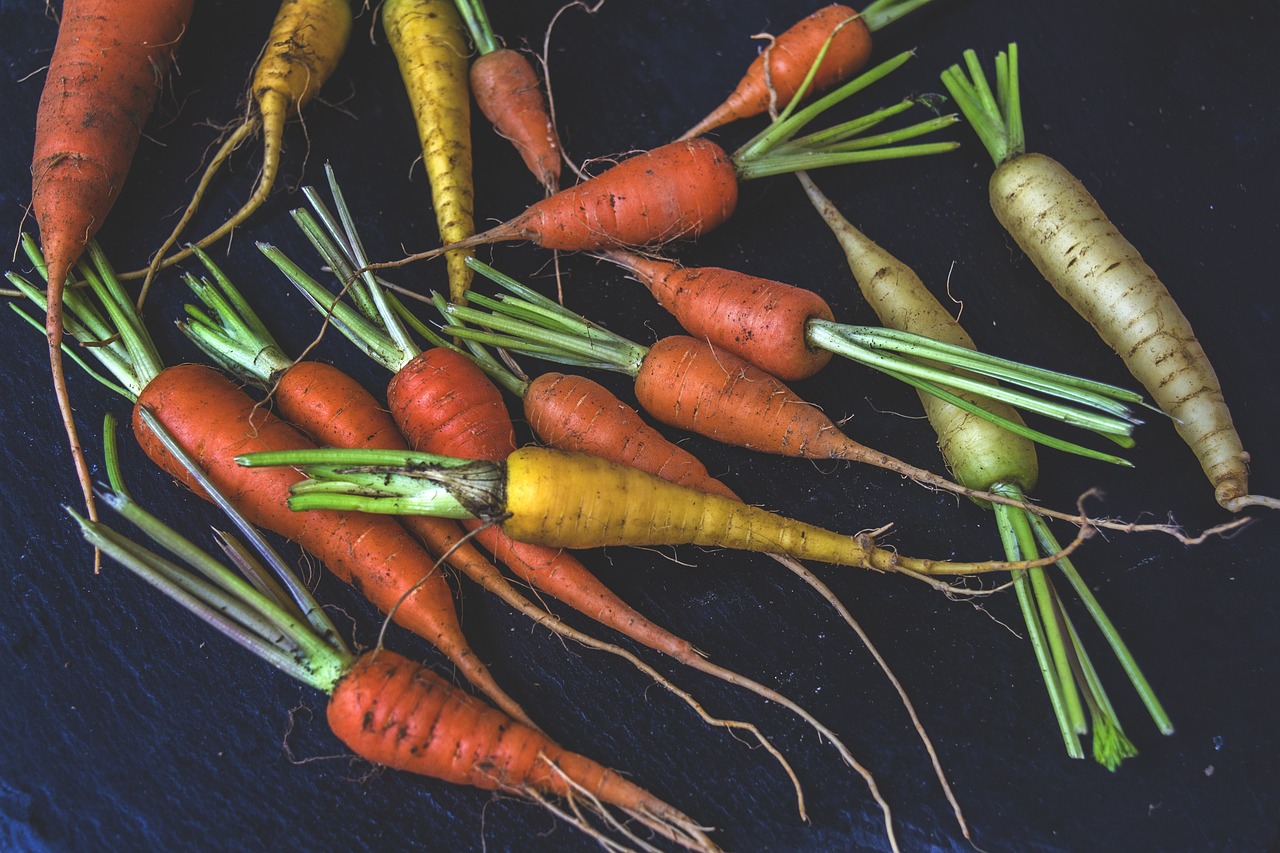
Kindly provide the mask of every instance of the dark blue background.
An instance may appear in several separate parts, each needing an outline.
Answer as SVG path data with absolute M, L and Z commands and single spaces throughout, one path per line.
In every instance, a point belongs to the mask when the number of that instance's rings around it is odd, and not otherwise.
M 350 758 L 323 725 L 323 698 L 247 656 L 112 565 L 98 577 L 60 505 L 79 501 L 38 338 L 8 311 L 0 312 L 2 458 L 0 612 L 0 849 L 268 849 L 591 850 L 594 844 L 523 802 L 371 768 Z M 1094 631 L 1085 631 L 1128 732 L 1143 753 L 1116 773 L 1065 758 L 1029 646 L 1009 629 L 1020 621 L 1009 595 L 975 607 L 898 578 L 825 568 L 821 575 L 852 606 L 916 700 L 983 850 L 1264 850 L 1277 844 L 1280 809 L 1276 724 L 1280 519 L 1264 513 L 1242 534 L 1189 549 L 1160 536 L 1112 536 L 1089 544 L 1077 560 L 1179 727 L 1169 739 L 1156 733 Z M 1280 9 L 1274 1 L 1013 3 L 994 0 L 940 0 L 882 33 L 878 57 L 918 45 L 919 57 L 857 105 L 868 108 L 911 91 L 938 91 L 937 72 L 974 46 L 986 61 L 1011 39 L 1021 42 L 1027 141 L 1074 170 L 1173 290 L 1215 362 L 1253 464 L 1254 490 L 1280 495 L 1280 453 L 1268 443 L 1277 420 L 1277 169 Z M 702 723 L 623 664 L 571 648 L 462 583 L 464 627 L 502 682 L 560 742 L 617 767 L 710 826 L 728 850 L 848 850 L 884 847 L 880 816 L 860 780 L 791 717 L 718 683 L 655 661 L 719 714 L 754 720 L 788 753 L 807 787 L 813 824 L 798 822 L 788 784 L 767 756 Z M 879 779 L 906 849 L 964 850 L 964 844 L 897 699 L 853 635 L 808 591 L 763 557 L 683 550 L 679 554 L 615 549 L 583 558 L 631 603 L 729 665 L 778 687 L 836 729 Z M 1125 369 L 1039 278 L 989 213 L 985 187 L 991 164 L 972 135 L 956 127 L 964 149 L 943 157 L 814 174 L 852 221 L 964 304 L 963 320 L 982 348 L 1130 385 Z M 609 2 L 594 16 L 568 11 L 552 37 L 551 72 L 563 141 L 576 160 L 654 146 L 684 130 L 728 91 L 756 50 L 749 34 L 782 29 L 816 2 Z M 316 335 L 317 319 L 251 245 L 270 239 L 311 263 L 286 213 L 332 161 L 377 258 L 437 245 L 417 141 L 394 64 L 366 12 L 324 99 L 289 129 L 286 168 L 269 203 L 219 256 L 294 355 Z M 217 124 L 231 121 L 273 13 L 270 3 L 200 0 L 172 79 L 101 241 L 120 268 L 136 268 L 169 230 Z M 991 515 L 875 470 L 760 457 L 690 438 L 688 445 L 748 500 L 848 531 L 895 521 L 894 545 L 911 554 L 979 559 L 999 553 Z M 791 178 L 751 183 L 732 222 L 679 255 L 814 287 L 850 322 L 871 322 L 835 244 Z M 1043 452 L 1039 498 L 1064 508 L 1091 485 L 1108 493 L 1093 509 L 1127 518 L 1172 516 L 1192 530 L 1226 521 L 1191 455 L 1167 424 L 1153 417 L 1127 472 Z M 56 28 L 38 1 L 0 0 L 1 97 L 8 125 L 0 143 L 0 203 L 11 241 L 24 221 L 35 110 Z M 796 386 L 866 443 L 933 468 L 941 464 L 912 392 L 847 364 Z M 562 258 L 568 304 L 644 342 L 675 329 L 635 284 L 585 258 Z M 477 218 L 506 220 L 539 192 L 505 143 L 476 122 Z M 219 517 L 147 465 L 131 442 L 122 442 L 136 494 L 197 536 Z M 186 296 L 170 273 L 147 303 L 147 318 L 170 362 L 197 356 L 172 327 Z M 490 3 L 493 23 L 511 44 L 538 43 L 557 2 Z M 103 412 L 128 413 L 127 404 L 68 368 L 82 434 L 98 458 Z M 340 583 L 313 572 L 319 595 L 361 644 L 374 642 L 379 617 Z M 203 233 L 246 195 L 260 160 L 247 150 L 218 184 L 197 229 Z M 551 288 L 548 254 L 506 245 L 481 254 L 509 273 Z M 380 390 L 386 377 L 333 335 L 317 350 Z M 444 666 L 426 645 L 393 628 L 391 646 Z M 420 264 L 400 280 L 443 287 L 442 267 Z M 752 121 L 719 135 L 730 146 L 760 126 Z

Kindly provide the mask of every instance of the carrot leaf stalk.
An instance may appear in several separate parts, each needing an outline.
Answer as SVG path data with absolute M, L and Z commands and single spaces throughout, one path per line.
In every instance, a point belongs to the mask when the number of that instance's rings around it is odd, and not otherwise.
M 333 733 L 366 759 L 450 781 L 506 790 L 537 802 L 611 849 L 626 849 L 605 834 L 610 827 L 635 843 L 641 840 L 607 811 L 606 804 L 615 806 L 656 833 L 692 851 L 718 850 L 698 824 L 667 804 L 584 757 L 563 750 L 542 735 L 452 687 L 429 670 L 381 648 L 354 656 L 308 591 L 264 542 L 258 545 L 285 585 L 276 582 L 250 551 L 226 534 L 220 534 L 225 550 L 249 580 L 241 577 L 130 499 L 126 493 L 114 490 L 98 493 L 104 504 L 135 524 L 155 543 L 185 563 L 185 567 L 68 508 L 86 540 L 247 650 L 301 682 L 331 696 L 327 716 Z M 489 747 L 489 738 L 499 740 L 509 732 L 532 741 L 537 758 L 527 771 L 513 768 L 498 742 Z M 477 747 L 474 767 L 458 767 L 455 736 L 434 737 L 456 726 L 465 726 Z M 160 439 L 179 453 L 182 465 L 197 479 L 210 482 L 157 420 Z M 372 718 L 384 723 L 378 729 L 396 733 L 396 748 L 388 748 L 370 734 Z M 550 800 L 548 795 L 568 798 L 568 811 Z M 587 802 L 576 803 L 576 791 L 592 791 Z M 112 458 L 111 481 L 122 480 Z M 409 696 L 402 704 L 391 698 L 392 692 Z M 416 739 L 400 754 L 401 740 Z M 246 519 L 235 517 L 237 525 L 248 528 Z M 220 506 L 231 506 L 221 495 Z

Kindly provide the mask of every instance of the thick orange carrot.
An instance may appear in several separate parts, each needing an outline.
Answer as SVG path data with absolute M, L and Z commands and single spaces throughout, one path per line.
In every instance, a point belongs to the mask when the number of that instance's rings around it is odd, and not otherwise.
M 67 0 L 38 109 L 32 165 L 32 207 L 40 232 L 42 251 L 49 269 L 46 327 L 55 392 L 90 515 L 95 518 L 89 473 L 76 432 L 62 366 L 62 293 L 69 273 L 106 218 L 125 181 L 146 120 L 155 103 L 163 77 L 189 21 L 194 0 L 154 0 L 105 4 L 91 0 Z
M 652 292 L 658 303 L 678 319 L 682 327 L 692 336 L 740 356 L 786 382 L 810 377 L 829 362 L 832 352 L 809 345 L 807 338 L 807 324 L 812 318 L 834 321 L 834 315 L 825 300 L 810 290 L 721 268 L 693 268 L 620 250 L 608 250 L 599 254 L 629 271 Z
M 699 136 L 730 122 L 764 113 L 775 98 L 779 110 L 794 97 L 823 47 L 830 39 L 830 46 L 814 76 L 811 91 L 828 89 L 848 78 L 866 63 L 871 54 L 871 31 L 856 10 L 834 3 L 816 11 L 784 32 L 750 64 L 746 73 L 726 100 L 679 139 L 687 139 Z

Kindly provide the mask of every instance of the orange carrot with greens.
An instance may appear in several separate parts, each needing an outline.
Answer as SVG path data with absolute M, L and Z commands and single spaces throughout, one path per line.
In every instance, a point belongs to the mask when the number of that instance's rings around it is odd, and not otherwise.
M 68 307 L 75 319 L 67 328 L 85 342 L 113 341 L 90 349 L 117 379 L 112 386 L 134 402 L 134 436 L 152 461 L 197 493 L 206 496 L 141 420 L 143 410 L 153 411 L 252 521 L 292 540 L 322 561 L 336 576 L 353 585 L 384 612 L 394 612 L 395 621 L 434 644 L 474 683 L 512 715 L 534 725 L 518 704 L 504 692 L 468 644 L 460 626 L 449 585 L 430 556 L 401 525 L 392 520 L 355 513 L 300 515 L 287 511 L 288 489 L 302 477 L 283 469 L 265 477 L 246 476 L 233 458 L 252 450 L 313 448 L 314 444 L 282 420 L 263 409 L 226 376 L 208 367 L 190 363 L 164 368 L 153 343 L 104 257 L 94 246 L 90 250 L 93 266 L 81 265 L 88 285 L 103 307 L 99 310 L 84 293 L 68 294 Z M 11 280 L 36 300 L 40 294 L 12 275 Z M 103 320 L 104 312 L 116 325 Z
M 272 190 L 281 163 L 285 123 L 313 99 L 332 74 L 344 52 L 352 27 L 351 0 L 283 0 L 248 88 L 254 103 L 253 110 L 227 134 L 202 176 L 192 199 L 173 231 L 156 252 L 148 269 L 121 275 L 121 279 L 145 278 L 139 302 L 144 300 L 156 273 L 189 257 L 189 248 L 166 254 L 175 245 L 198 208 L 214 176 L 238 147 L 262 130 L 263 160 L 260 176 L 249 199 L 231 217 L 194 245 L 204 248 L 227 235 L 260 208 Z
M 470 75 L 471 91 L 481 111 L 492 124 L 499 135 L 509 140 L 519 153 L 524 163 L 550 195 L 558 191 L 561 172 L 561 149 L 558 134 L 549 113 L 546 99 L 534 67 L 524 54 L 502 46 L 491 26 L 482 0 L 454 0 L 479 55 L 471 64 Z
M 369 265 L 370 269 L 383 268 L 501 241 L 527 240 L 547 249 L 588 250 L 617 245 L 640 246 L 696 237 L 726 221 L 737 206 L 739 181 L 804 169 L 932 154 L 953 150 L 955 143 L 896 144 L 954 123 L 955 116 L 940 117 L 894 131 L 864 136 L 866 130 L 910 108 L 916 102 L 909 98 L 881 110 L 796 139 L 798 132 L 825 110 L 900 67 L 912 54 L 903 53 L 871 70 L 809 106 L 773 124 L 730 156 L 717 144 L 704 138 L 676 142 L 630 157 L 597 176 L 533 204 L 514 219 L 466 239 L 396 261 Z
M 359 656 L 353 655 L 323 611 L 279 557 L 262 544 L 262 557 L 277 569 L 278 580 L 236 539 L 223 535 L 223 547 L 250 582 L 230 570 L 132 501 L 120 485 L 102 499 L 188 567 L 162 557 L 100 523 L 74 516 L 87 540 L 236 642 L 293 677 L 329 695 L 326 717 L 332 732 L 361 758 L 395 769 L 529 798 L 615 850 L 622 847 L 605 833 L 610 828 L 641 847 L 652 848 L 608 812 L 614 807 L 653 833 L 692 851 L 717 850 L 702 828 L 679 811 L 622 776 L 581 755 L 565 750 L 545 735 L 460 691 L 429 669 L 380 647 Z M 183 453 L 185 479 L 205 478 L 195 461 Z M 167 434 L 160 439 L 182 455 L 181 443 Z M 236 523 L 253 534 L 246 521 L 232 512 Z M 564 809 L 550 797 L 570 801 Z M 118 471 L 112 470 L 112 483 L 119 483 Z
M 63 5 L 58 35 L 38 107 L 32 163 L 32 207 L 39 230 L 42 254 L 48 266 L 48 295 L 45 325 L 55 393 L 90 517 L 95 517 L 90 476 L 74 423 L 62 359 L 63 319 L 62 295 L 68 275 L 106 218 L 124 184 L 146 120 L 158 96 L 162 82 L 190 18 L 194 0 L 158 0 L 104 4 L 87 0 L 68 0 Z
M 1141 395 L 1120 388 L 991 356 L 933 338 L 898 329 L 838 324 L 825 300 L 811 290 L 726 269 L 689 267 L 613 248 L 597 254 L 631 272 L 682 325 L 689 335 L 737 356 L 786 382 L 810 377 L 823 367 L 834 353 L 876 369 L 1013 432 L 1055 448 L 1117 464 L 1127 464 L 1122 458 L 1051 436 L 991 410 L 985 401 L 996 400 L 1101 434 L 1124 447 L 1133 447 L 1132 431 L 1141 421 L 1130 412 L 1129 404 L 1141 402 Z M 1013 389 L 996 383 L 996 378 L 1019 387 Z
M 762 114 L 773 104 L 784 107 L 802 90 L 816 61 L 822 60 L 808 81 L 806 92 L 824 91 L 846 80 L 866 64 L 872 50 L 872 33 L 928 2 L 924 0 L 876 0 L 859 12 L 846 5 L 834 4 L 821 8 L 798 22 L 771 41 L 759 54 L 727 99 L 679 139 L 690 139 L 736 120 Z

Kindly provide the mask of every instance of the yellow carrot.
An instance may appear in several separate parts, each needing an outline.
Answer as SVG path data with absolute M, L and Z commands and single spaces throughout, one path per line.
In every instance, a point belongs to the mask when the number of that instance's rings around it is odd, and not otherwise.
M 464 26 L 452 0 L 386 0 L 382 10 L 382 22 L 401 71 L 417 125 L 441 239 L 447 245 L 474 235 L 468 52 Z M 456 250 L 447 253 L 451 300 L 464 301 L 473 274 L 464 261 L 472 250 Z
M 223 224 L 193 245 L 203 248 L 232 232 L 264 203 L 274 185 L 282 155 L 285 122 L 313 99 L 335 69 L 346 47 L 352 26 L 352 13 L 349 0 L 283 0 L 253 76 L 250 91 L 256 108 L 228 136 L 210 162 L 181 220 L 154 256 L 148 269 L 119 276 L 124 279 L 146 276 L 140 301 L 144 298 L 157 271 L 186 259 L 191 253 L 190 247 L 166 256 L 196 212 L 212 178 L 237 147 L 262 129 L 264 157 L 259 181 L 247 202 Z

